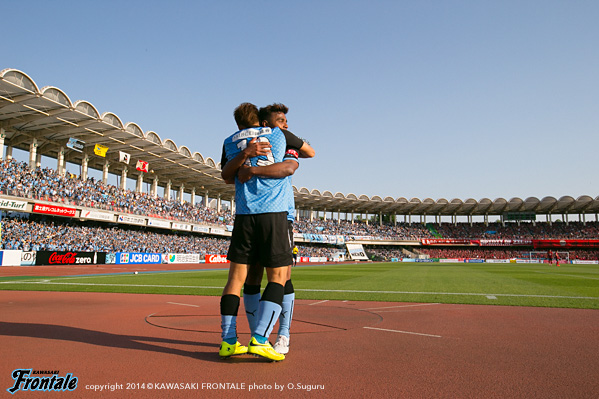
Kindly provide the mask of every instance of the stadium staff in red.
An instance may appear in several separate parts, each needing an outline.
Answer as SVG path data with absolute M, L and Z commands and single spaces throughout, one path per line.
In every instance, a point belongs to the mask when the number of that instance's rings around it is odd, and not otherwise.
M 294 173 L 298 166 L 297 157 L 299 148 L 303 144 L 302 140 L 277 128 L 259 127 L 257 106 L 249 103 L 243 103 L 235 109 L 234 116 L 239 130 L 224 141 L 221 174 L 226 183 L 235 183 L 236 214 L 232 236 L 227 258 L 230 262 L 229 277 L 221 298 L 221 317 L 222 339 L 219 355 L 223 357 L 246 353 L 257 355 L 276 361 L 284 360 L 285 356 L 275 351 L 267 340 L 280 313 L 286 279 L 286 268 L 292 264 L 291 243 L 288 235 L 287 216 L 289 202 L 286 177 Z M 240 300 L 241 288 L 246 280 L 248 264 L 259 264 L 266 268 L 268 283 L 263 293 L 258 312 L 258 321 L 247 348 L 241 345 L 237 339 L 236 322 Z M 272 165 L 280 172 L 279 178 L 264 178 L 257 176 L 242 184 L 235 176 L 238 169 L 243 164 L 249 166 Z M 257 142 L 268 142 L 270 146 L 268 154 L 252 157 L 244 149 Z

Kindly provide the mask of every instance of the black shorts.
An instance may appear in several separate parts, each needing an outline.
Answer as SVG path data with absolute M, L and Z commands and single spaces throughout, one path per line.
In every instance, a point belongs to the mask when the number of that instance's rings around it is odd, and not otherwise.
M 289 220 L 288 221 L 288 225 L 290 241 L 290 244 L 293 249 L 294 246 L 294 240 L 293 225 L 293 221 Z
M 293 263 L 291 242 L 286 212 L 268 213 L 252 215 L 235 215 L 234 227 L 227 257 L 229 261 L 242 264 L 259 264 L 264 267 L 276 268 L 289 266 Z

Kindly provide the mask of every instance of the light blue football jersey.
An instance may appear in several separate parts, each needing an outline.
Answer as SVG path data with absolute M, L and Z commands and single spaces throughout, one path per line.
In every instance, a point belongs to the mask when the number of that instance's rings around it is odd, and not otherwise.
M 290 188 L 290 181 L 289 177 L 278 179 L 255 176 L 243 185 L 235 177 L 235 188 L 236 214 L 255 214 L 279 212 L 288 212 L 290 201 L 294 201 L 288 197 L 293 194 Z M 279 128 L 253 127 L 236 132 L 224 141 L 224 149 L 226 158 L 229 162 L 242 151 L 252 139 L 256 138 L 260 141 L 267 141 L 272 145 L 271 152 L 268 156 L 260 156 L 248 159 L 250 166 L 267 166 L 285 160 L 286 150 L 286 139 L 284 134 Z

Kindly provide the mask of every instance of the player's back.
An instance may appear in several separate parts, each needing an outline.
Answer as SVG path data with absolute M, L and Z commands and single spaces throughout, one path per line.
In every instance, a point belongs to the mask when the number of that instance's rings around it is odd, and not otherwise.
M 288 211 L 289 193 L 286 189 L 287 184 L 285 178 L 280 179 L 264 178 L 255 176 L 247 182 L 242 184 L 235 178 L 236 193 L 235 197 L 237 214 L 255 214 Z M 246 161 L 246 166 L 267 166 L 284 160 L 286 141 L 284 133 L 278 128 L 271 129 L 267 127 L 253 127 L 236 132 L 225 140 L 224 145 L 226 157 L 229 161 L 246 148 L 249 142 L 254 138 L 262 142 L 269 142 L 272 146 L 268 155 L 255 157 Z

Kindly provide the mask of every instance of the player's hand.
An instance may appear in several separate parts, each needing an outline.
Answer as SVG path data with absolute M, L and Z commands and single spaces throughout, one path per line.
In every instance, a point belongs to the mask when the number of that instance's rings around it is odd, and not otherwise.
M 270 148 L 273 146 L 268 142 L 257 141 L 257 138 L 253 138 L 248 144 L 244 152 L 248 158 L 252 158 L 258 156 L 267 156 L 271 152 Z
M 240 183 L 244 183 L 251 179 L 254 176 L 251 172 L 252 168 L 245 165 L 243 165 L 239 168 L 238 172 L 237 177 Z

